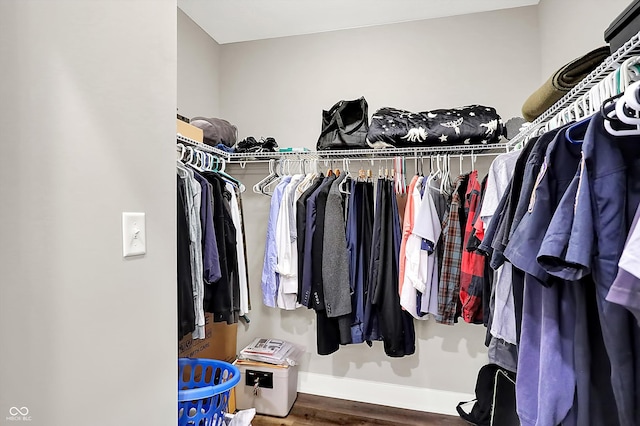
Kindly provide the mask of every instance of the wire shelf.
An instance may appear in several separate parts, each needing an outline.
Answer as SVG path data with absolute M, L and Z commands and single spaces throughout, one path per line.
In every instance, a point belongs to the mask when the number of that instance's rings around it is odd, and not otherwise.
M 177 143 L 187 144 L 196 148 L 202 151 L 211 153 L 219 157 L 229 161 L 230 157 L 230 153 L 224 151 L 219 149 L 189 138 L 185 137 L 181 134 L 177 134 Z
M 342 150 L 308 151 L 268 152 L 244 153 L 230 153 L 177 134 L 177 142 L 190 145 L 202 150 L 216 155 L 231 163 L 237 163 L 241 164 L 267 162 L 272 159 L 307 160 L 329 160 L 358 159 L 363 160 L 390 159 L 394 157 L 402 157 L 410 159 L 439 154 L 468 155 L 472 154 L 476 155 L 481 154 L 496 155 L 508 151 L 510 146 L 508 143 L 450 146 L 433 146 L 377 149 L 358 149 Z
M 603 80 L 612 72 L 619 68 L 623 62 L 632 57 L 640 54 L 640 32 L 629 40 L 615 52 L 604 60 L 601 64 L 568 93 L 536 119 L 525 129 L 512 138 L 509 143 L 510 147 L 514 147 L 524 142 L 529 135 L 551 119 L 558 113 L 587 93 L 590 89 Z

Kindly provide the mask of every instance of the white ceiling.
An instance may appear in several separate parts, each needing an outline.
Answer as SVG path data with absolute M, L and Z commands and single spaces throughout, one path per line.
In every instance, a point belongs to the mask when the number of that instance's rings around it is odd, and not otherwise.
M 178 0 L 178 5 L 183 11 L 220 44 L 306 34 L 443 17 L 532 5 L 537 4 L 540 0 Z

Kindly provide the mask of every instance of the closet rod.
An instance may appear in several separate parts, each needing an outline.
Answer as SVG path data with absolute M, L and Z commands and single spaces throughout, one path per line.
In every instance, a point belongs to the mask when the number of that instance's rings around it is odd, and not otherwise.
M 615 52 L 604 60 L 601 64 L 568 93 L 532 122 L 527 128 L 523 130 L 510 140 L 509 147 L 513 148 L 526 141 L 531 134 L 545 124 L 561 111 L 573 103 L 579 98 L 584 95 L 592 88 L 621 66 L 623 62 L 632 57 L 640 54 L 640 31 L 629 40 Z

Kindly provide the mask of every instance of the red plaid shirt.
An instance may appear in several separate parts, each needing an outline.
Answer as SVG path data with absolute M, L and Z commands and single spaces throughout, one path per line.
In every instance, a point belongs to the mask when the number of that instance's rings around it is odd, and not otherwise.
M 460 267 L 462 259 L 462 237 L 461 222 L 459 210 L 462 205 L 463 201 L 459 195 L 460 186 L 466 184 L 466 176 L 459 176 L 456 180 L 453 186 L 454 190 L 449 211 L 443 221 L 443 230 L 441 238 L 441 244 L 443 244 L 443 263 L 439 282 L 438 299 L 438 314 L 436 319 L 438 323 L 452 325 L 456 320 L 456 315 L 458 310 L 460 285 Z
M 481 186 L 477 178 L 478 172 L 474 171 L 470 174 L 466 192 L 465 207 L 468 211 L 463 243 L 462 261 L 460 279 L 460 298 L 462 305 L 462 316 L 465 322 L 472 323 L 482 323 L 483 318 L 482 303 L 482 298 L 485 278 L 484 274 L 485 262 L 486 258 L 474 251 L 468 251 L 466 248 L 473 233 L 473 222 L 476 215 L 476 210 L 481 208 L 480 200 L 481 198 Z

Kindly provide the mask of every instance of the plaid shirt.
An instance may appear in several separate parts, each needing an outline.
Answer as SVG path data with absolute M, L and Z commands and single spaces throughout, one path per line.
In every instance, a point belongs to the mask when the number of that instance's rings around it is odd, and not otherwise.
M 475 171 L 470 174 L 466 192 L 465 209 L 468 213 L 465 229 L 465 233 L 463 245 L 466 249 L 462 252 L 462 259 L 460 279 L 460 298 L 462 305 L 462 316 L 465 322 L 472 323 L 482 323 L 483 315 L 482 297 L 483 293 L 485 276 L 484 272 L 485 262 L 486 258 L 469 248 L 469 241 L 473 239 L 474 221 L 477 217 L 476 213 L 481 207 L 480 201 L 481 197 L 481 186 L 477 178 L 478 172 Z
M 438 299 L 438 314 L 436 320 L 439 323 L 451 325 L 455 322 L 457 309 L 459 301 L 460 280 L 462 257 L 462 233 L 460 215 L 459 213 L 462 206 L 462 201 L 459 194 L 462 185 L 466 184 L 467 176 L 459 176 L 454 183 L 454 189 L 450 208 L 443 221 L 443 230 L 441 240 L 444 248 L 442 269 L 439 282 Z

